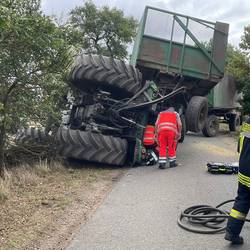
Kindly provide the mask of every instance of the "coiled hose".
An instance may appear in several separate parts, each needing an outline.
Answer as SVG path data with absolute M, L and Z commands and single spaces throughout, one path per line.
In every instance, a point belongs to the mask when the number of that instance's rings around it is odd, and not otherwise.
M 208 205 L 199 205 L 190 207 L 184 210 L 181 214 L 177 221 L 179 226 L 184 229 L 191 232 L 203 234 L 212 234 L 222 232 L 226 229 L 226 227 L 225 223 L 223 224 L 229 216 L 229 212 L 226 211 L 219 208 L 228 203 L 234 202 L 236 200 L 228 200 L 220 204 L 215 207 L 212 207 Z M 196 225 L 202 226 L 208 229 L 201 229 L 194 226 L 198 226 Z M 244 221 L 250 222 L 249 218 Z M 187 219 L 185 223 L 184 221 L 185 217 Z

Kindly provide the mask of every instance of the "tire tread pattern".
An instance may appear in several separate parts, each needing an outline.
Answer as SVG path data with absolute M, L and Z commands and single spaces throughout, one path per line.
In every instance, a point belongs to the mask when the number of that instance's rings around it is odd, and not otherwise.
M 47 134 L 46 133 L 44 128 L 28 127 L 29 128 L 24 128 L 19 130 L 15 138 L 15 142 L 19 144 L 37 143 L 40 143 L 46 141 L 51 137 Z
M 208 108 L 208 103 L 207 98 L 200 96 L 193 96 L 188 104 L 187 109 L 185 114 L 187 127 L 188 130 L 196 133 L 201 131 L 205 124 L 206 118 L 207 118 Z M 201 122 L 200 119 L 200 115 L 201 111 L 204 107 L 206 111 L 204 112 L 206 113 L 203 120 Z
M 71 72 L 71 80 L 72 84 L 79 88 L 86 88 L 94 82 L 100 86 L 113 87 L 124 91 L 129 95 L 133 95 L 138 92 L 141 87 L 141 81 L 142 77 L 139 71 L 131 65 L 125 63 L 124 61 L 107 57 L 106 56 L 81 54 L 76 58 L 75 63 Z
M 59 152 L 62 156 L 70 158 L 80 159 L 94 162 L 111 164 L 112 165 L 122 165 L 125 163 L 127 155 L 127 149 L 128 145 L 126 140 L 112 136 L 108 136 L 88 131 L 73 130 L 71 129 L 59 128 L 57 135 L 57 143 L 59 147 Z

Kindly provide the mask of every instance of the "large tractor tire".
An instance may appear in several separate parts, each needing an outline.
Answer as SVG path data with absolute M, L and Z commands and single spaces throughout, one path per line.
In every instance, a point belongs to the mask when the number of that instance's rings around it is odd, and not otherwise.
M 70 81 L 78 88 L 84 90 L 89 90 L 95 87 L 101 88 L 119 96 L 126 97 L 132 96 L 138 92 L 141 88 L 141 75 L 139 71 L 134 67 L 125 63 L 124 61 L 111 58 L 105 56 L 81 54 L 76 59 L 75 63 L 71 72 L 71 77 Z
M 197 133 L 201 131 L 205 124 L 206 118 L 207 120 L 208 108 L 208 103 L 207 98 L 199 96 L 193 96 L 188 104 L 187 109 L 185 114 L 186 118 L 187 127 L 189 131 Z
M 50 136 L 46 133 L 44 128 L 43 128 L 27 127 L 29 128 L 20 129 L 17 133 L 15 140 L 17 144 L 21 144 L 38 143 L 42 143 L 49 140 L 50 138 Z
M 219 130 L 219 122 L 218 118 L 214 115 L 209 115 L 207 119 L 206 120 L 204 128 L 202 130 L 203 135 L 207 137 L 214 137 L 218 134 Z
M 186 132 L 187 134 L 186 122 L 185 117 L 186 116 L 182 115 L 180 117 L 182 124 L 181 138 L 179 139 L 179 143 L 183 143 L 185 138 Z
M 120 166 L 124 164 L 126 160 L 128 147 L 127 140 L 111 136 L 104 135 L 87 131 L 74 130 L 70 129 L 59 128 L 57 135 L 57 141 L 59 148 L 59 152 L 63 157 L 85 160 L 92 162 L 103 163 Z

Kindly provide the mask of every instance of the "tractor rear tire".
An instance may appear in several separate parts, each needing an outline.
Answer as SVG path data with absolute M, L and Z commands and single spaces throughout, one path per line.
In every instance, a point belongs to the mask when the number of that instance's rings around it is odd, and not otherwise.
M 207 120 L 208 108 L 208 103 L 207 98 L 200 96 L 193 96 L 189 102 L 187 107 L 186 114 L 185 112 L 187 127 L 189 131 L 197 133 L 201 131 L 205 124 L 206 118 Z
M 20 129 L 17 133 L 15 140 L 15 141 L 17 144 L 21 144 L 38 143 L 39 144 L 49 140 L 50 139 L 50 135 L 46 133 L 44 128 L 27 127 L 29 128 Z
M 219 130 L 219 122 L 218 118 L 214 115 L 209 115 L 207 119 L 206 120 L 204 128 L 202 130 L 203 135 L 207 137 L 214 137 L 218 134 Z
M 185 138 L 185 136 L 187 132 L 186 123 L 185 117 L 186 116 L 182 115 L 180 117 L 182 123 L 181 138 L 179 139 L 179 143 L 183 143 Z
M 124 61 L 107 57 L 106 56 L 81 54 L 76 59 L 75 63 L 71 72 L 70 80 L 73 85 L 78 88 L 87 91 L 94 88 L 100 88 L 104 90 L 109 91 L 113 94 L 124 97 L 132 96 L 138 92 L 141 88 L 141 82 L 142 78 L 140 72 L 136 68 L 131 65 L 125 63 Z
M 103 163 L 120 166 L 124 164 L 126 160 L 127 156 L 128 145 L 127 140 L 111 136 L 108 136 L 88 131 L 73 130 L 71 129 L 59 128 L 57 135 L 57 142 L 60 154 L 64 157 L 77 159 L 84 160 L 92 162 Z

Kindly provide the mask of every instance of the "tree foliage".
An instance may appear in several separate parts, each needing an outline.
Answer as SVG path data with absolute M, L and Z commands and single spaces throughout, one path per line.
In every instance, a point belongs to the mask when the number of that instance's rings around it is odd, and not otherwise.
M 250 25 L 249 25 L 245 27 L 244 28 L 244 32 L 241 38 L 240 47 L 242 49 L 245 51 L 249 51 L 250 49 Z
M 241 38 L 241 41 L 239 45 L 240 49 L 235 48 L 231 45 L 228 46 L 228 53 L 226 71 L 234 76 L 236 80 L 237 86 L 239 91 L 241 91 L 243 95 L 243 99 L 242 104 L 243 108 L 246 113 L 250 114 L 250 60 L 249 56 L 250 44 L 250 25 L 244 28 L 244 32 Z
M 244 111 L 248 113 L 250 113 L 250 63 L 248 54 L 246 52 L 234 47 L 235 46 L 229 45 L 228 48 L 227 52 L 226 71 L 228 74 L 233 75 L 236 81 L 236 85 L 239 92 L 243 93 L 243 99 L 241 102 Z
M 250 49 L 250 25 L 249 25 L 244 28 L 244 32 L 241 38 L 240 48 L 247 54 L 247 59 L 246 66 L 248 69 L 248 73 L 247 71 L 244 80 L 245 80 L 244 83 L 245 83 L 243 87 L 242 86 L 243 98 L 243 107 L 246 113 L 250 114 L 250 65 L 249 51 Z
M 40 10 L 41 0 L 1 0 L 0 3 L 0 176 L 3 176 L 5 150 L 9 147 L 9 136 L 15 133 L 20 126 L 24 126 L 32 122 L 50 128 L 52 124 L 58 123 L 60 118 L 60 111 L 63 109 L 64 103 L 62 96 L 65 95 L 68 89 L 64 80 L 73 54 L 72 47 L 78 48 L 82 48 L 87 52 L 108 55 L 113 57 L 122 58 L 127 57 L 127 44 L 131 42 L 134 36 L 137 23 L 135 19 L 125 17 L 122 11 L 115 8 L 112 9 L 105 7 L 99 9 L 91 2 L 86 2 L 83 7 L 78 7 L 71 11 L 70 17 L 66 25 L 58 25 L 55 20 L 50 17 L 44 15 Z
M 82 7 L 77 7 L 71 11 L 70 16 L 70 27 L 72 27 L 71 34 L 72 40 L 71 40 L 74 45 L 76 44 L 82 48 L 89 53 L 96 53 L 118 58 L 123 58 L 127 57 L 127 44 L 132 42 L 135 35 L 137 25 L 137 21 L 132 17 L 125 17 L 123 12 L 115 8 L 103 7 L 99 9 L 90 1 L 87 1 Z
M 4 152 L 6 145 L 6 135 L 14 131 L 20 124 L 24 124 L 28 121 L 37 121 L 46 123 L 48 114 L 54 115 L 60 94 L 66 88 L 62 81 L 62 72 L 65 72 L 69 56 L 68 52 L 69 48 L 63 33 L 50 18 L 42 14 L 40 10 L 40 0 L 1 0 L 0 7 L 0 32 L 1 36 L 0 41 L 0 137 L 0 147 L 1 155 L 0 159 L 1 169 L 3 169 L 4 159 Z M 53 103 L 53 106 L 46 104 Z
M 243 103 L 242 103 L 244 111 L 249 115 L 250 115 L 250 78 L 249 76 L 248 80 L 245 85 L 242 92 L 243 92 Z
M 250 71 L 250 64 L 249 59 L 246 53 L 230 44 L 229 44 L 227 48 L 226 68 L 226 73 L 233 75 L 236 81 L 237 87 L 239 91 L 242 91 L 245 85 L 248 80 L 248 76 Z

